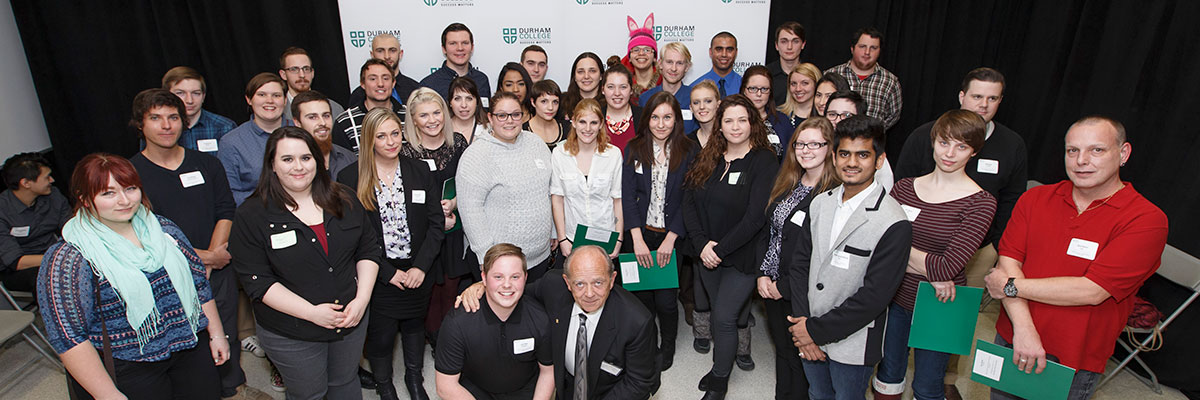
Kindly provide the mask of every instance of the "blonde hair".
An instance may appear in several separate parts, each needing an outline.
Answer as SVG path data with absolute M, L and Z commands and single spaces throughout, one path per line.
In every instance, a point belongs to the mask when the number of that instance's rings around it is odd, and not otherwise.
M 816 87 L 822 76 L 821 71 L 814 64 L 808 63 L 801 63 L 794 68 L 788 75 L 789 89 L 791 77 L 795 74 L 801 74 L 811 79 L 813 83 L 813 90 L 815 91 Z M 777 109 L 791 118 L 801 105 L 795 101 L 789 90 L 785 89 L 786 93 L 786 100 L 784 104 L 780 105 Z
M 692 57 L 688 48 L 683 43 L 679 42 L 671 42 L 664 45 L 660 54 L 660 61 L 665 58 L 665 54 L 667 50 L 673 50 L 679 52 L 684 58 L 686 62 L 690 65 L 692 62 Z
M 376 108 L 369 111 L 363 119 L 363 124 L 359 140 L 360 142 L 358 158 L 358 180 L 356 190 L 356 196 L 365 209 L 369 211 L 377 211 L 375 190 L 381 189 L 375 166 L 375 156 L 374 149 L 375 135 L 385 121 L 394 121 L 403 128 L 404 124 L 396 114 L 387 108 Z
M 592 113 L 603 120 L 603 113 L 599 104 L 595 99 L 582 99 L 571 112 L 572 121 L 577 121 L 582 114 L 587 113 Z M 573 123 L 563 144 L 564 150 L 571 155 L 578 155 L 580 148 L 577 133 Z M 602 126 L 597 134 L 597 151 L 602 153 L 608 148 L 609 138 L 606 129 Z
M 836 169 L 833 164 L 834 126 L 827 118 L 814 117 L 805 120 L 798 125 L 787 145 L 784 158 L 770 193 L 768 207 L 775 202 L 782 201 L 790 192 L 796 188 L 806 171 L 796 158 L 794 147 L 802 131 L 810 129 L 815 129 L 821 132 L 822 139 L 826 141 L 828 150 L 823 161 L 823 168 L 821 176 L 809 195 L 813 195 L 835 187 L 841 183 L 835 172 Z
M 446 146 L 453 147 L 454 135 L 452 124 L 449 120 L 452 116 L 444 99 L 435 91 L 426 87 L 422 87 L 412 92 L 406 104 L 408 111 L 408 118 L 415 118 L 417 106 L 428 103 L 435 103 L 443 114 L 442 135 Z M 422 134 L 414 120 L 412 123 L 403 124 L 403 135 L 406 141 L 416 149 L 425 150 L 420 139 Z

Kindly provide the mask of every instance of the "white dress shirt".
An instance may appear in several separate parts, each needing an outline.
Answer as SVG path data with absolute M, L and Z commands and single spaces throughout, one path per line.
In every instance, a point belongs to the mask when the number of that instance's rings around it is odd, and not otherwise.
M 622 158 L 620 150 L 610 144 L 605 151 L 594 154 L 588 171 L 579 171 L 577 157 L 567 152 L 564 145 L 556 147 L 551 155 L 552 174 L 550 194 L 564 196 L 564 210 L 566 238 L 573 240 L 577 224 L 614 231 L 616 228 L 616 212 L 613 200 L 621 198 Z
M 834 214 L 832 222 L 832 231 L 826 248 L 832 250 L 838 237 L 852 214 L 861 204 L 879 185 L 878 181 L 873 181 L 869 186 L 848 200 L 842 201 L 844 196 L 845 186 L 838 186 L 834 191 L 834 195 L 839 201 Z
M 599 320 L 604 310 L 604 305 L 592 313 L 585 313 L 576 302 L 572 307 L 572 311 L 569 317 L 569 323 L 567 331 L 567 338 L 565 348 L 565 357 L 564 361 L 566 369 L 569 374 L 574 375 L 575 361 L 575 350 L 579 324 L 579 314 L 585 314 L 587 317 L 586 321 L 587 337 L 589 343 L 587 343 L 587 350 L 590 355 L 590 346 L 594 339 Z

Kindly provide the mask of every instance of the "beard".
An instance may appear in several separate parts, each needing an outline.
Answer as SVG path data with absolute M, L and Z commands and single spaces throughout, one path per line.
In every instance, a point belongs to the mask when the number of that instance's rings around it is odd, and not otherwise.
M 313 136 L 322 154 L 326 155 L 330 153 L 333 145 L 331 136 L 327 136 L 323 139 Z

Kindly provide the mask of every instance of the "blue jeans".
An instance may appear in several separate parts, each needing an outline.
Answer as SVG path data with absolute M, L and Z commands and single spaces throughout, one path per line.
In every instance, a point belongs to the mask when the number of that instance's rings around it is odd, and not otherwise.
M 1070 400 L 1085 400 L 1091 398 L 1103 374 L 1078 369 L 1072 380 L 1067 399 Z M 1015 400 L 1020 398 L 994 388 L 990 390 L 990 400 Z M 1014 346 L 1005 340 L 997 333 L 994 343 L 1010 348 Z M 1058 362 L 1059 360 L 1056 356 L 1048 354 L 1046 356 L 1047 360 Z
M 884 342 L 884 356 L 878 367 L 876 379 L 877 390 L 884 394 L 902 394 L 904 390 L 904 381 L 908 363 L 909 348 L 907 344 L 911 327 L 912 312 L 894 302 L 890 304 Z M 914 349 L 914 376 L 912 384 L 915 399 L 922 400 L 943 399 L 945 395 L 943 382 L 946 366 L 951 354 L 923 349 Z
M 865 393 L 868 387 L 873 368 L 871 365 L 847 365 L 828 359 L 827 361 L 817 362 L 803 360 L 804 372 L 809 384 L 809 396 L 811 400 L 860 400 L 865 399 Z

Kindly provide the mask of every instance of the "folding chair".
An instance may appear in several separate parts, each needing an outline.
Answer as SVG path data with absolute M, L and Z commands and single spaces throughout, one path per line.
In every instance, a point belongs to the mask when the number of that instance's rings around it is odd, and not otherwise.
M 1162 331 L 1194 301 L 1200 297 L 1200 260 L 1168 244 L 1164 250 L 1159 269 L 1156 273 L 1173 282 L 1191 290 L 1192 294 L 1157 325 L 1156 329 Z M 1148 335 L 1140 341 L 1139 346 L 1131 346 L 1125 334 L 1118 338 L 1117 343 L 1130 353 L 1125 358 L 1119 361 L 1118 366 L 1107 373 L 1097 388 L 1101 387 L 1110 380 L 1131 362 L 1135 361 L 1149 374 L 1150 378 L 1145 378 L 1138 374 L 1132 375 L 1151 388 L 1155 393 L 1162 394 L 1162 389 L 1157 376 L 1138 356 L 1142 349 L 1150 343 L 1155 335 Z M 1129 327 L 1134 333 L 1143 334 L 1152 333 L 1153 329 L 1140 329 Z
M 13 291 L 9 290 L 0 282 L 0 292 L 13 310 L 24 311 L 28 312 L 36 318 L 38 314 L 38 305 L 36 301 L 36 294 L 31 292 Z M 37 324 L 31 323 L 30 328 L 41 340 L 45 344 L 46 348 L 51 348 L 47 338 Z M 63 366 L 56 357 L 50 359 L 61 369 Z M 16 299 L 22 299 L 25 304 L 23 305 Z
M 0 338 L 4 343 L 19 335 L 44 358 L 61 369 L 63 368 L 56 357 L 43 348 L 28 334 L 26 330 L 33 327 L 34 316 L 32 312 L 16 310 L 0 310 Z M 17 377 L 24 373 L 24 370 L 32 366 L 39 359 L 31 357 L 18 367 L 14 369 L 6 376 L 0 382 L 5 382 L 0 392 L 7 390 L 10 386 L 19 381 Z

